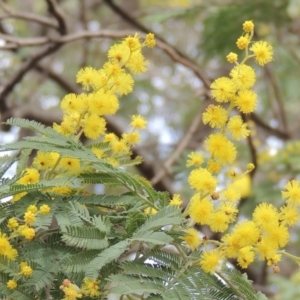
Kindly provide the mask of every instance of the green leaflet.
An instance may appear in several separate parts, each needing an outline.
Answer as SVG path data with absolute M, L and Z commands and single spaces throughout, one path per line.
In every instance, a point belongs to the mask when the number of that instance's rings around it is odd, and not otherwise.
M 103 266 L 115 260 L 116 260 L 122 255 L 129 245 L 129 241 L 128 240 L 124 240 L 117 243 L 111 246 L 103 251 L 94 259 L 87 265 L 86 272 L 86 276 L 90 278 L 97 278 L 99 272 Z

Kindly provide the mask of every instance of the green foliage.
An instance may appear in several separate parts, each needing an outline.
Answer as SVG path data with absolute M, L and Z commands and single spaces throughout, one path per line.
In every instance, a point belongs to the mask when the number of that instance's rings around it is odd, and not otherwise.
M 44 137 L 32 137 L 9 145 L 1 146 L 1 150 L 22 150 L 18 157 L 20 166 L 15 177 L 19 179 L 30 154 L 33 150 L 53 151 L 58 152 L 64 157 L 71 156 L 87 163 L 82 172 L 62 174 L 59 178 L 45 179 L 33 184 L 22 185 L 13 180 L 3 179 L 0 190 L 2 197 L 26 192 L 20 201 L 1 204 L 1 230 L 8 233 L 7 220 L 12 217 L 21 218 L 29 205 L 40 206 L 47 203 L 52 211 L 46 215 L 38 214 L 32 225 L 37 229 L 36 236 L 32 242 L 22 238 L 15 244 L 18 249 L 19 257 L 12 261 L 3 256 L 0 257 L 0 273 L 1 279 L 0 294 L 13 299 L 32 299 L 36 296 L 43 298 L 48 287 L 52 287 L 53 296 L 63 297 L 57 288 L 65 278 L 69 278 L 72 282 L 80 284 L 84 277 L 101 279 L 101 288 L 105 289 L 109 286 L 109 292 L 120 295 L 130 295 L 141 294 L 148 295 L 148 299 L 212 299 L 235 299 L 237 290 L 245 295 L 246 299 L 256 299 L 255 294 L 238 273 L 222 273 L 229 278 L 220 280 L 218 276 L 206 274 L 195 263 L 199 259 L 194 254 L 189 258 L 188 253 L 182 249 L 184 257 L 167 251 L 164 246 L 180 240 L 176 227 L 182 225 L 185 221 L 178 206 L 169 206 L 169 197 L 167 193 L 158 192 L 135 176 L 122 169 L 116 168 L 96 158 L 90 149 L 37 123 L 24 120 L 9 120 L 8 123 L 32 129 L 44 135 Z M 129 190 L 121 195 L 91 194 L 82 192 L 65 195 L 49 193 L 49 189 L 66 187 L 74 190 L 79 189 L 84 185 L 100 184 L 122 186 Z M 32 274 L 26 281 L 19 274 L 19 264 L 24 260 L 34 269 Z M 2 176 L 17 157 L 13 156 L 8 159 L 1 160 Z M 19 278 L 18 288 L 12 290 L 7 289 L 6 282 L 12 278 Z M 143 213 L 143 209 L 149 206 L 153 209 L 160 208 L 156 214 L 148 216 Z M 103 149 L 109 146 L 105 143 L 101 143 L 96 146 Z M 129 259 L 130 255 L 134 255 L 136 259 Z M 226 284 L 227 279 L 230 285 Z
M 201 47 L 205 52 L 207 57 L 211 58 L 217 55 L 224 58 L 228 53 L 232 51 L 232 46 L 235 45 L 237 38 L 239 37 L 236 32 L 236 23 L 241 24 L 246 20 L 252 20 L 257 24 L 267 24 L 271 22 L 275 23 L 280 27 L 288 21 L 288 17 L 286 13 L 288 2 L 289 1 L 271 0 L 262 1 L 258 0 L 252 1 L 237 1 L 231 4 L 211 10 L 211 13 L 207 14 L 204 24 L 203 44 L 202 42 Z M 255 10 L 255 16 L 253 13 Z

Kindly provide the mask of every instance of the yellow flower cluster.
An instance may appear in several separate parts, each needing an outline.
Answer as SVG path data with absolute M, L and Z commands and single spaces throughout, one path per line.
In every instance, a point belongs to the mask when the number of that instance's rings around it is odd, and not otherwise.
M 100 280 L 94 279 L 84 278 L 81 288 L 71 282 L 69 279 L 65 279 L 60 287 L 60 289 L 64 292 L 65 296 L 62 300 L 75 300 L 81 298 L 84 296 L 92 297 L 96 297 L 100 295 L 99 284 L 100 284 Z
M 244 34 L 237 41 L 238 49 L 245 49 L 245 56 L 240 64 L 238 61 L 238 55 L 232 52 L 228 54 L 227 60 L 235 65 L 230 72 L 230 76 L 216 79 L 211 85 L 212 97 L 218 102 L 217 106 L 211 103 L 203 114 L 203 123 L 220 131 L 209 134 L 204 143 L 204 147 L 207 152 L 193 152 L 188 155 L 187 167 L 193 167 L 188 178 L 188 182 L 191 188 L 196 191 L 184 213 L 192 218 L 188 224 L 208 225 L 213 232 L 225 232 L 236 219 L 238 211 L 236 204 L 241 197 L 241 191 L 238 187 L 240 180 L 244 186 L 248 175 L 255 167 L 252 163 L 248 164 L 244 173 L 240 176 L 233 170 L 229 171 L 231 181 L 222 189 L 217 192 L 218 182 L 218 175 L 223 167 L 233 166 L 237 155 L 237 150 L 230 138 L 237 141 L 244 139 L 249 136 L 250 131 L 240 115 L 234 115 L 234 109 L 246 114 L 253 112 L 257 105 L 257 96 L 252 89 L 256 79 L 255 72 L 253 68 L 246 64 L 247 59 L 254 58 L 257 64 L 264 65 L 272 60 L 272 47 L 265 41 L 251 43 L 250 50 L 249 46 L 253 36 L 254 26 L 253 21 L 246 21 L 243 25 Z M 262 203 L 255 208 L 251 219 L 236 223 L 229 232 L 224 235 L 220 241 L 211 241 L 204 237 L 200 238 L 200 233 L 193 228 L 187 228 L 183 237 L 184 242 L 193 251 L 203 245 L 205 251 L 207 243 L 211 243 L 217 246 L 214 250 L 204 252 L 200 259 L 200 267 L 207 272 L 214 272 L 225 258 L 234 258 L 242 268 L 246 268 L 257 257 L 262 260 L 266 260 L 268 265 L 272 265 L 279 271 L 277 264 L 281 259 L 282 252 L 280 248 L 285 247 L 289 240 L 288 226 L 294 226 L 299 220 L 300 194 L 300 183 L 294 179 L 286 185 L 281 195 L 286 202 L 279 210 L 271 204 Z
M 64 114 L 61 124 L 54 124 L 53 129 L 61 134 L 72 138 L 77 142 L 83 133 L 89 139 L 96 140 L 108 145 L 105 149 L 95 146 L 91 148 L 96 157 L 116 166 L 122 165 L 122 161 L 129 160 L 131 154 L 130 147 L 138 143 L 141 137 L 139 131 L 146 128 L 147 122 L 141 115 L 132 115 L 131 120 L 131 130 L 119 137 L 112 133 L 106 133 L 106 122 L 103 116 L 115 114 L 119 107 L 118 96 L 130 93 L 133 87 L 134 81 L 130 73 L 137 74 L 145 72 L 148 64 L 141 52 L 144 47 L 155 47 L 154 35 L 150 33 L 146 37 L 143 43 L 138 34 L 126 38 L 120 43 L 112 46 L 108 52 L 108 62 L 99 70 L 89 67 L 81 69 L 77 75 L 76 80 L 86 92 L 78 95 L 74 94 L 66 95 L 62 100 L 60 105 Z M 59 153 L 43 151 L 38 151 L 32 162 L 32 166 L 25 169 L 16 183 L 24 186 L 38 183 L 43 180 L 59 179 L 63 176 L 73 176 L 84 170 L 89 170 L 91 166 L 87 163 L 71 157 L 62 157 Z M 17 238 L 22 239 L 26 242 L 33 240 L 36 235 L 35 223 L 38 217 L 42 217 L 51 213 L 51 207 L 45 203 L 38 207 L 36 204 L 30 204 L 23 215 L 17 218 L 13 217 L 7 220 L 7 228 L 10 232 L 9 236 L 0 232 L 0 254 L 11 260 L 15 260 L 19 253 L 10 245 L 10 240 Z M 63 283 L 60 288 L 64 293 L 64 300 L 74 300 L 84 296 L 95 297 L 100 295 L 99 280 L 85 278 L 82 285 L 81 289 L 67 279 Z M 17 289 L 19 276 L 29 277 L 33 272 L 32 268 L 25 262 L 21 262 L 17 280 L 13 278 L 7 281 L 6 285 L 9 290 Z M 68 187 L 51 187 L 43 190 L 50 194 L 67 195 L 75 191 Z M 16 202 L 26 196 L 26 192 L 15 194 L 11 201 Z M 174 197 L 174 205 L 181 205 L 182 201 L 179 197 Z M 81 193 L 80 189 L 75 192 Z M 154 210 L 148 213 L 155 213 Z
M 113 45 L 108 52 L 108 62 L 105 63 L 102 69 L 98 70 L 91 67 L 86 67 L 80 70 L 76 76 L 76 80 L 86 92 L 78 95 L 72 93 L 65 96 L 62 100 L 60 105 L 64 114 L 61 124 L 53 124 L 53 129 L 64 135 L 72 137 L 77 141 L 83 133 L 89 139 L 110 143 L 105 150 L 93 146 L 91 149 L 97 157 L 108 162 L 114 166 L 120 166 L 125 158 L 130 158 L 131 153 L 130 147 L 138 143 L 141 137 L 139 131 L 146 128 L 147 122 L 141 115 L 133 115 L 131 122 L 131 131 L 127 133 L 123 133 L 120 138 L 112 133 L 106 133 L 106 122 L 104 116 L 115 114 L 119 108 L 119 103 L 118 96 L 130 93 L 133 87 L 134 81 L 130 73 L 139 74 L 146 71 L 148 63 L 141 52 L 144 47 L 154 47 L 155 43 L 154 34 L 148 33 L 143 43 L 138 34 L 126 37 L 121 43 Z M 18 181 L 19 184 L 25 185 L 38 183 L 42 179 L 49 179 L 58 178 L 63 175 L 76 175 L 84 169 L 88 170 L 89 166 L 80 160 L 75 158 L 61 157 L 59 153 L 52 152 L 38 151 L 33 160 L 32 167 L 28 168 L 24 171 L 23 175 Z M 73 189 L 66 187 L 56 187 L 47 189 L 48 193 L 67 195 L 71 193 Z M 25 222 L 28 226 L 34 223 L 35 217 L 33 213 L 27 212 L 24 216 Z M 26 196 L 26 192 L 14 195 L 12 201 L 15 202 Z M 40 214 L 49 214 L 50 208 L 45 207 L 41 207 Z

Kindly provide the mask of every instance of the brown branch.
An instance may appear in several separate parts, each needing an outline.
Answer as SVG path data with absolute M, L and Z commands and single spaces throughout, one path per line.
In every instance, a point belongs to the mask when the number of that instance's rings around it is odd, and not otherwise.
M 48 7 L 49 12 L 55 17 L 59 25 L 57 29 L 58 31 L 61 35 L 65 35 L 67 32 L 67 25 L 64 14 L 63 13 L 59 6 L 57 5 L 56 0 L 46 0 Z
M 180 142 L 177 145 L 173 153 L 164 163 L 160 171 L 151 180 L 152 184 L 155 184 L 161 180 L 165 175 L 170 173 L 170 169 L 172 165 L 176 162 L 191 140 L 195 134 L 197 129 L 198 129 L 202 119 L 203 109 L 203 108 L 199 110 L 199 111 L 195 116 L 190 125 L 190 126 Z
M 262 128 L 268 132 L 268 133 L 278 137 L 279 138 L 283 140 L 287 140 L 291 138 L 290 134 L 277 129 L 270 126 L 262 120 L 259 116 L 254 113 L 253 112 L 250 116 L 250 119 L 256 123 L 256 125 Z
M 0 94 L 0 103 L 5 100 L 8 95 L 12 92 L 14 87 L 17 83 L 21 81 L 25 74 L 33 67 L 43 58 L 48 55 L 56 51 L 60 48 L 60 44 L 51 44 L 34 53 L 31 57 L 30 57 L 26 60 L 23 63 L 18 71 L 5 85 Z
M 43 25 L 57 29 L 59 24 L 55 21 L 51 19 L 44 16 L 40 16 L 32 13 L 23 12 L 19 12 L 14 10 L 9 7 L 2 1 L 0 1 L 0 5 L 2 8 L 6 13 L 5 15 L 0 15 L 0 20 L 11 18 L 17 19 L 21 19 L 27 21 L 38 23 L 42 25 Z
M 288 126 L 283 102 L 279 88 L 279 86 L 270 68 L 270 66 L 266 65 L 264 69 L 268 79 L 271 84 L 271 85 L 273 88 L 274 93 L 277 104 L 279 109 L 279 113 L 284 131 L 287 132 L 288 132 Z
M 191 69 L 196 75 L 203 83 L 205 87 L 206 87 L 209 91 L 211 82 L 210 81 L 202 72 L 200 68 L 197 65 L 197 64 L 184 54 L 176 48 L 163 39 L 160 35 L 154 32 L 155 35 L 158 42 L 160 42 L 165 45 L 168 49 L 172 49 L 173 55 L 173 56 L 177 58 L 176 61 L 177 61 Z M 103 0 L 103 2 L 109 6 L 112 10 L 126 21 L 138 29 L 145 33 L 153 32 L 154 31 L 146 27 L 142 24 L 140 23 L 114 3 L 113 0 Z

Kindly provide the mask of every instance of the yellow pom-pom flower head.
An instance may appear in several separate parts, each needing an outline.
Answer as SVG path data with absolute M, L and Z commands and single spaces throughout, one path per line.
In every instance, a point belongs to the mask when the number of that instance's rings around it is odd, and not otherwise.
M 218 102 L 228 102 L 234 98 L 236 91 L 236 86 L 235 84 L 230 78 L 226 77 L 220 77 L 213 82 L 210 87 L 211 87 L 211 92 L 214 99 Z
M 199 235 L 199 233 L 196 229 L 192 228 L 188 228 L 190 229 L 185 230 L 186 235 L 182 238 L 185 242 L 190 248 L 193 251 L 197 249 L 200 245 L 202 241 L 202 240 Z
M 253 44 L 250 48 L 250 52 L 251 50 L 254 54 L 255 60 L 259 65 L 263 66 L 273 60 L 273 49 L 271 45 L 268 42 L 264 41 L 259 41 L 254 43 Z
M 248 89 L 252 87 L 253 87 L 254 83 L 255 83 L 256 77 L 254 69 L 248 65 L 242 64 L 243 65 L 238 65 L 233 68 L 230 73 L 232 80 L 237 89 Z

